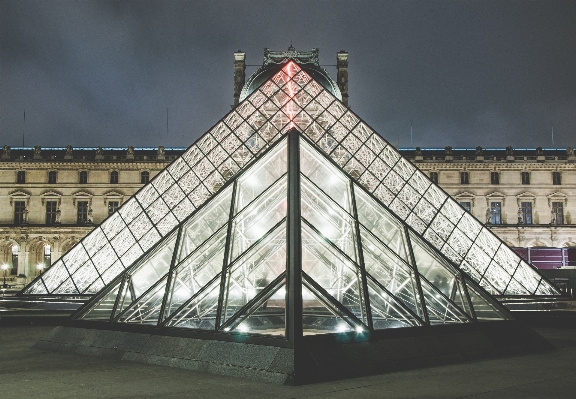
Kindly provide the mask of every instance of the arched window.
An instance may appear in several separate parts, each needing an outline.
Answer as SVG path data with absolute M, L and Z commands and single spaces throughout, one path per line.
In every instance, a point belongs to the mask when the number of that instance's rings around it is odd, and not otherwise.
M 43 263 L 40 264 L 41 268 L 39 268 L 41 273 L 43 269 L 48 268 L 51 264 L 51 247 L 49 244 L 45 244 L 43 253 L 44 251 Z

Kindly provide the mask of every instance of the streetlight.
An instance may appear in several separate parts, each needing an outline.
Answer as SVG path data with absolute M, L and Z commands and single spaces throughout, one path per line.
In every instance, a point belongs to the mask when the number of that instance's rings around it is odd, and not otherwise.
M 6 274 L 9 267 L 7 264 L 4 264 L 0 267 L 3 271 L 3 288 L 5 289 L 7 288 L 6 279 Z
M 36 267 L 39 272 L 39 274 L 42 274 L 42 272 L 45 267 L 46 266 L 42 263 L 39 263 Z

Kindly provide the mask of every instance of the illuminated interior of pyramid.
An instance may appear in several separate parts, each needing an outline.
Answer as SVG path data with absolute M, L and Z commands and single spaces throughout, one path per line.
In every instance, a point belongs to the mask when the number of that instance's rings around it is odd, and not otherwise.
M 77 319 L 195 329 L 287 335 L 287 309 L 294 295 L 302 305 L 302 329 L 304 335 L 353 331 L 358 332 L 381 329 L 508 319 L 510 315 L 481 288 L 402 221 L 390 212 L 294 129 L 224 187 L 209 201 L 153 247 L 148 253 L 114 280 L 75 315 Z M 290 274 L 298 273 L 299 285 L 290 287 Z M 296 141 L 296 155 L 289 154 L 288 140 Z M 290 182 L 297 186 L 298 190 L 289 190 Z M 296 207 L 299 215 L 290 214 Z
M 154 320 L 167 326 L 188 325 L 194 328 L 210 324 L 210 328 L 239 329 L 254 325 L 260 314 L 276 311 L 278 318 L 270 322 L 283 331 L 282 309 L 287 283 L 286 226 L 287 176 L 286 140 L 289 132 L 297 132 L 301 149 L 300 159 L 301 244 L 303 305 L 314 309 L 305 320 L 306 332 L 322 331 L 325 324 L 341 330 L 474 320 L 486 312 L 486 318 L 505 316 L 485 293 L 510 296 L 559 295 L 558 290 L 424 175 L 332 94 L 301 68 L 295 60 L 287 59 L 273 75 L 119 209 L 22 291 L 21 295 L 96 295 L 91 302 L 102 300 L 89 314 L 95 316 L 104 303 L 114 304 L 108 319 L 123 322 Z M 212 321 L 198 315 L 215 311 Z M 318 164 L 317 170 L 305 170 L 308 164 Z M 267 217 L 264 224 L 253 222 L 258 217 Z M 259 168 L 268 171 L 261 176 L 253 171 Z M 338 189 L 327 186 L 333 177 Z M 249 176 L 253 176 L 255 188 L 250 189 Z M 392 263 L 394 272 L 385 271 Z M 475 304 L 483 303 L 481 312 Z

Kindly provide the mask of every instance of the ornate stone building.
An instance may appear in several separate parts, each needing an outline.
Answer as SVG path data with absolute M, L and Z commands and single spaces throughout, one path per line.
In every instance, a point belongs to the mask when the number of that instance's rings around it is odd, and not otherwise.
M 22 276 L 26 276 L 28 281 L 48 265 L 56 260 L 117 208 L 128 198 L 179 154 L 183 152 L 184 148 L 101 148 L 33 148 L 10 148 L 5 145 L 0 158 L 0 266 L 5 266 L 9 284 L 26 282 Z
M 63 254 L 115 210 L 144 184 L 183 152 L 185 148 L 74 148 L 4 147 L 0 159 L 0 261 L 11 284 L 24 284 Z M 576 178 L 576 157 L 573 150 L 547 149 L 454 149 L 447 147 L 443 149 L 405 149 L 399 151 L 438 183 L 466 209 L 485 223 L 508 244 L 537 266 L 547 268 L 576 266 Z M 318 66 L 318 48 L 308 52 L 298 52 L 291 46 L 285 54 L 265 49 L 263 66 L 245 82 L 246 56 L 241 50 L 234 53 L 234 108 L 248 93 L 243 91 L 267 79 L 277 61 L 291 55 Z M 337 82 L 332 81 L 319 67 L 309 72 L 329 90 L 342 96 L 343 105 L 348 105 L 348 53 L 340 50 L 337 54 Z M 546 248 L 547 252 L 530 250 L 525 248 Z
M 8 265 L 7 274 L 9 283 L 25 282 L 17 275 L 25 275 L 28 280 L 58 258 L 139 189 L 145 183 L 183 152 L 185 148 L 44 148 L 10 148 L 6 146 L 3 150 L 0 163 L 0 265 Z M 504 240 L 512 247 L 529 248 L 566 248 L 550 261 L 556 266 L 575 266 L 572 251 L 576 251 L 576 159 L 573 150 L 527 149 L 405 149 L 401 151 L 476 217 L 484 221 Z M 529 253 L 520 251 L 527 258 Z

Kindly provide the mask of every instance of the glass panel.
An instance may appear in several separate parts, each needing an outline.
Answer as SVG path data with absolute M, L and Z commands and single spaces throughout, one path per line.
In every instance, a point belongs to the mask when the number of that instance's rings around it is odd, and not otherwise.
M 71 278 L 69 278 L 65 281 L 57 288 L 51 293 L 56 294 L 63 294 L 70 293 L 75 294 L 79 293 L 74 285 Z
M 411 267 L 410 267 L 389 249 L 368 232 L 365 228 L 361 227 L 361 235 L 364 260 L 366 272 L 417 315 L 424 319 L 424 313 L 419 299 L 417 284 L 415 274 Z
M 232 330 L 236 331 L 267 334 L 283 336 L 285 333 L 285 325 L 286 303 L 285 304 L 286 292 L 285 285 L 282 284 L 272 292 L 269 298 L 262 303 L 259 307 L 238 325 Z
M 470 282 L 467 282 L 467 288 L 470 298 L 476 317 L 478 321 L 488 321 L 508 319 L 508 318 L 505 314 L 500 312 L 497 307 L 492 303 L 488 297 L 478 289 L 473 286 Z
M 465 323 L 470 321 L 468 317 L 463 313 L 453 304 L 447 299 L 435 290 L 429 282 L 423 278 L 420 278 L 421 285 L 427 308 L 430 324 L 434 325 L 437 324 L 460 323 Z
M 370 281 L 368 283 L 368 291 L 370 302 L 370 306 L 374 330 L 382 329 L 417 326 L 422 324 L 408 312 L 396 303 L 394 299 L 388 295 L 385 291 L 381 290 L 378 286 Z
M 310 335 L 353 331 L 352 330 L 351 326 L 322 303 L 309 289 L 302 285 L 303 317 L 303 335 Z
M 120 283 L 117 283 L 99 302 L 93 309 L 86 313 L 81 316 L 80 318 L 88 320 L 109 320 L 117 297 L 120 286 Z
M 183 225 L 178 255 L 178 262 L 188 255 L 219 229 L 228 222 L 230 210 L 230 205 L 232 194 L 232 186 L 218 195 L 208 203 Z
M 354 224 L 352 217 L 348 214 L 327 196 L 315 187 L 305 178 L 301 178 L 301 211 L 302 217 L 316 228 L 324 237 L 328 239 L 351 258 L 357 262 L 357 253 L 355 241 Z
M 365 310 L 363 300 L 361 277 L 359 268 L 340 254 L 307 226 L 303 223 L 302 230 L 302 270 L 307 274 L 329 294 L 348 309 L 353 314 L 360 320 L 366 323 Z
M 217 310 L 220 287 L 220 278 L 215 278 L 210 285 L 201 290 L 171 319 L 166 324 L 166 326 L 210 330 L 214 330 Z
M 534 294 L 541 278 L 535 270 L 523 261 L 521 261 L 513 277 L 518 281 L 527 289 L 530 294 Z M 510 249 L 506 247 L 507 251 Z M 503 248 L 498 251 L 500 252 Z
M 38 295 L 41 294 L 48 294 L 48 292 L 45 287 L 41 279 L 39 279 L 34 283 L 27 288 L 24 292 L 24 294 Z
M 462 290 L 459 273 L 446 261 L 435 254 L 433 250 L 421 241 L 412 233 L 410 235 L 415 259 L 419 274 L 425 278 L 430 282 L 449 299 L 458 305 L 462 310 L 467 311 L 471 315 L 469 307 L 464 291 Z
M 350 197 L 348 180 L 341 172 L 314 150 L 305 142 L 301 139 L 300 156 L 300 166 L 301 172 L 312 181 L 330 197 L 334 201 L 351 214 Z
M 268 190 L 267 190 L 240 213 L 233 222 L 233 235 L 231 243 L 231 252 L 230 262 L 246 250 L 286 216 L 287 206 L 287 179 L 284 177 Z
M 99 275 L 94 266 L 90 260 L 85 263 L 76 271 L 72 277 L 77 288 L 80 293 L 83 293 L 95 280 L 99 278 Z M 60 293 L 64 293 L 67 291 L 60 291 Z
M 142 297 L 126 311 L 123 315 L 119 317 L 117 321 L 131 323 L 156 325 L 158 323 L 158 319 L 166 287 L 167 277 L 165 277 L 157 283 L 155 287 Z
M 409 262 L 406 239 L 405 239 L 403 226 L 390 215 L 386 210 L 367 195 L 355 184 L 354 190 L 356 201 L 359 222 L 375 235 L 395 253 L 405 260 Z
M 139 265 L 131 271 L 131 275 L 129 284 L 131 289 L 134 293 L 135 297 L 139 297 L 155 283 L 168 272 L 171 262 L 176 239 L 176 234 L 174 234 L 166 240 L 145 259 L 141 261 Z
M 255 247 L 248 252 L 242 255 L 242 257 L 230 267 L 227 273 L 225 293 L 225 300 L 222 312 L 222 323 L 229 319 L 258 294 L 276 278 L 286 270 L 286 229 L 285 223 L 280 226 Z
M 276 147 L 247 171 L 238 181 L 236 201 L 236 212 L 241 210 L 283 175 L 287 172 L 287 152 L 286 139 L 284 142 Z
M 227 229 L 228 228 L 224 227 L 210 239 L 195 250 L 195 252 L 174 269 L 172 281 L 172 285 L 166 307 L 166 317 L 174 312 L 187 300 L 195 295 L 217 275 L 221 273 L 223 265 L 225 244 Z

